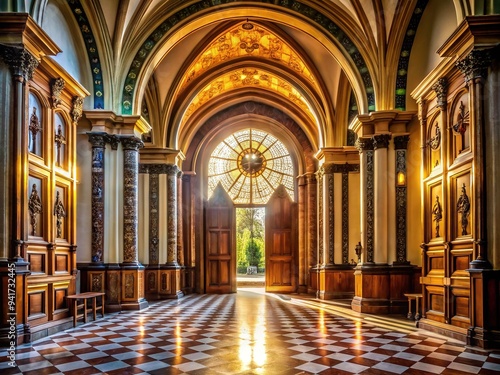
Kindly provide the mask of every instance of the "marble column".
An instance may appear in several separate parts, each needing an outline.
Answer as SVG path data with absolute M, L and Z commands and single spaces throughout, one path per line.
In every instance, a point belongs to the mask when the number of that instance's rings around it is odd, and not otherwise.
M 179 267 L 177 251 L 177 228 L 178 230 L 177 221 L 177 176 L 180 171 L 176 165 L 167 165 L 166 171 L 167 175 L 167 261 L 166 266 Z
M 166 195 L 167 237 L 167 262 L 162 266 L 160 284 L 160 293 L 163 294 L 163 298 L 178 298 L 183 296 L 181 281 L 181 268 L 178 261 L 178 193 L 177 189 L 180 170 L 176 165 L 172 164 L 165 165 L 167 191 Z
M 91 257 L 92 263 L 98 264 L 103 263 L 104 243 L 104 194 L 105 190 L 104 179 L 104 169 L 105 165 L 104 158 L 104 154 L 106 143 L 106 133 L 88 133 L 89 141 L 92 146 L 92 170 L 91 174 L 92 184 L 92 193 L 91 197 L 92 213 L 92 231 L 91 235 L 92 241 Z
M 124 162 L 123 169 L 123 210 L 124 214 L 123 221 L 123 262 L 121 265 L 121 277 L 122 283 L 121 308 L 124 310 L 139 310 L 148 306 L 147 302 L 144 298 L 145 293 L 144 268 L 138 261 L 138 187 L 139 155 L 138 151 L 143 145 L 142 141 L 137 138 L 133 137 L 122 137 L 120 140 L 122 144 Z
M 138 213 L 138 162 L 139 156 L 138 151 L 142 146 L 142 142 L 138 139 L 134 137 L 121 138 L 124 157 L 124 164 L 123 209 L 124 213 L 123 228 L 123 263 L 138 264 L 138 232 L 138 223 L 137 219 Z
M 307 198 L 307 209 L 306 218 L 307 226 L 306 231 L 308 235 L 306 248 L 308 255 L 308 263 L 309 267 L 314 267 L 318 265 L 317 240 L 317 184 L 316 175 L 313 173 L 308 173 L 306 176 L 307 188 L 306 192 Z
M 326 267 L 334 265 L 334 227 L 335 223 L 334 208 L 334 164 L 326 164 L 321 167 L 323 171 L 321 180 L 323 195 L 323 208 L 322 212 L 323 216 L 323 232 L 324 254 L 324 262 Z

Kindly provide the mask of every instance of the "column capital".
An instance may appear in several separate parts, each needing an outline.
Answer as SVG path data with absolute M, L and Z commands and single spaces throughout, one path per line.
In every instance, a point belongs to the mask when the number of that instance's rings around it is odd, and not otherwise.
M 89 136 L 89 141 L 91 144 L 93 148 L 104 148 L 107 142 L 107 133 L 87 132 L 88 138 Z
M 390 140 L 391 140 L 391 134 L 378 134 L 373 136 L 373 149 L 375 150 L 383 148 L 388 148 Z
M 400 150 L 402 149 L 406 150 L 408 145 L 409 139 L 410 139 L 409 135 L 399 135 L 401 136 L 396 136 L 393 138 L 395 147 L 396 150 Z
M 484 79 L 487 77 L 488 69 L 490 65 L 493 60 L 493 50 L 499 50 L 491 48 L 489 49 L 474 49 L 466 56 L 462 59 L 456 62 L 456 67 L 464 74 L 467 83 L 476 79 Z
M 137 151 L 144 146 L 143 142 L 138 138 L 137 138 L 133 136 L 131 137 L 120 137 L 119 139 L 122 144 L 124 150 L 128 150 Z
M 165 167 L 165 173 L 169 176 L 177 176 L 179 172 L 181 172 L 178 166 L 174 164 L 166 164 Z
M 437 98 L 437 104 L 440 109 L 443 110 L 446 108 L 447 102 L 447 98 L 448 82 L 446 78 L 442 77 L 443 78 L 439 78 L 437 82 L 430 88 L 436 92 Z
M 356 142 L 355 146 L 358 150 L 360 154 L 361 153 L 365 151 L 373 150 L 373 139 L 371 138 L 360 137 Z
M 24 80 L 31 80 L 34 72 L 40 62 L 26 49 L 22 46 L 0 46 L 0 54 L 4 62 L 8 65 L 11 70 L 12 74 L 16 77 L 20 77 Z

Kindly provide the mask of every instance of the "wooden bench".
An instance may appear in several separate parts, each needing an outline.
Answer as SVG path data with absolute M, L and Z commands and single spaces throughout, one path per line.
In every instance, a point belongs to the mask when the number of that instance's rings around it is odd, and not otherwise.
M 96 313 L 99 309 L 104 318 L 104 305 L 105 293 L 101 292 L 86 292 L 84 293 L 70 295 L 66 296 L 67 300 L 72 301 L 72 306 L 71 310 L 73 315 L 73 326 L 76 327 L 77 321 L 78 319 L 83 317 L 84 323 L 87 323 L 87 315 L 89 311 L 93 311 L 93 316 L 94 322 L 96 319 Z M 92 306 L 92 310 L 87 310 L 87 300 L 91 299 Z M 97 297 L 101 297 L 101 305 L 97 307 Z M 78 300 L 83 300 L 83 304 L 78 304 Z M 79 314 L 78 311 L 83 308 L 83 312 Z
M 420 293 L 405 293 L 407 294 L 403 294 L 408 298 L 408 312 L 407 317 L 408 319 L 412 319 L 419 320 L 420 318 L 419 305 L 419 301 L 421 297 L 422 299 L 422 294 Z M 415 315 L 413 315 L 412 310 L 412 300 L 415 300 L 416 310 Z

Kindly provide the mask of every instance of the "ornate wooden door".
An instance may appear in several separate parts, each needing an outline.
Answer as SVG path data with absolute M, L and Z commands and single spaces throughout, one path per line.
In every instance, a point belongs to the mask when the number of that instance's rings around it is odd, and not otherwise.
M 266 292 L 277 292 L 288 293 L 295 292 L 297 287 L 297 267 L 296 262 L 297 240 L 297 204 L 292 201 L 283 185 L 280 185 L 268 202 L 266 206 L 266 226 L 265 231 L 266 253 Z
M 206 293 L 231 293 L 236 292 L 236 262 L 235 239 L 235 211 L 233 203 L 220 184 L 216 188 L 212 197 L 207 203 L 205 212 L 206 234 L 206 273 Z

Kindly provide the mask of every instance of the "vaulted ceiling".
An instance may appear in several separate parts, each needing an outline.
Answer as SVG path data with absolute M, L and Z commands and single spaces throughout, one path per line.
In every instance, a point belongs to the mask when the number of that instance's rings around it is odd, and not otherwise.
M 314 152 L 323 147 L 346 145 L 348 127 L 353 114 L 390 109 L 406 110 L 408 64 L 417 29 L 429 0 L 167 0 L 67 0 L 84 40 L 92 76 L 94 108 L 107 108 L 123 114 L 141 114 L 147 118 L 153 129 L 148 147 L 177 149 L 185 153 L 206 122 L 214 123 L 213 117 L 242 103 L 253 102 L 281 111 L 298 127 Z M 447 9 L 460 10 L 445 16 L 454 20 L 451 31 L 460 17 L 470 12 L 464 0 L 445 0 Z M 58 3 L 48 0 L 48 5 Z

